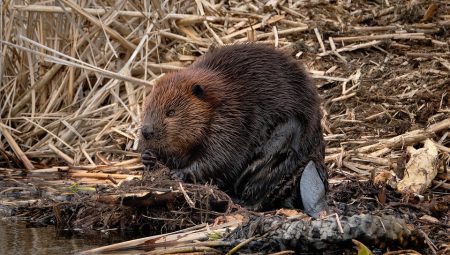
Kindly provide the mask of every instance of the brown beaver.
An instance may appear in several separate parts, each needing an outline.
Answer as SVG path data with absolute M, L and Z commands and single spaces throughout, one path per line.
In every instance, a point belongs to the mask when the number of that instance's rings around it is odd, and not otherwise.
M 254 44 L 239 44 L 214 49 L 207 53 L 186 69 L 165 75 L 153 88 L 144 105 L 140 144 L 144 166 L 151 166 L 156 158 L 167 165 L 176 176 L 186 181 L 207 182 L 211 181 L 227 192 L 236 200 L 254 210 L 268 210 L 281 207 L 303 207 L 307 213 L 314 216 L 326 208 L 325 195 L 327 188 L 327 175 L 324 163 L 324 143 L 321 125 L 320 100 L 316 89 L 306 72 L 296 60 L 274 49 Z

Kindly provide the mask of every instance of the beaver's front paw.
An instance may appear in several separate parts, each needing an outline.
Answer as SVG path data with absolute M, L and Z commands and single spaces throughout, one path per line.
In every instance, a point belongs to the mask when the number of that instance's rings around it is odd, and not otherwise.
M 141 155 L 141 160 L 144 165 L 144 170 L 149 171 L 154 169 L 156 164 L 156 157 L 154 153 L 148 150 L 145 150 Z
M 184 182 L 188 182 L 195 183 L 196 181 L 195 175 L 194 175 L 192 171 L 181 169 L 170 170 L 170 175 L 173 180 L 179 180 Z

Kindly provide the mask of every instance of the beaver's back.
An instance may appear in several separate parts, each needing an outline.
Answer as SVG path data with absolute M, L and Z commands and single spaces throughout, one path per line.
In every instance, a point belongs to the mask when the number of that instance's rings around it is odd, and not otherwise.
M 305 135 L 310 136 L 321 136 L 320 123 L 319 98 L 315 87 L 304 69 L 295 59 L 267 46 L 252 44 L 238 44 L 215 49 L 207 53 L 196 61 L 189 69 L 206 69 L 220 74 L 228 83 L 217 83 L 219 94 L 223 96 L 222 104 L 223 112 L 239 110 L 246 123 L 245 126 L 253 138 L 255 133 L 268 128 L 293 116 L 297 117 L 302 121 Z M 306 148 L 314 145 L 309 145 L 305 144 Z M 243 135 L 250 134 L 243 131 Z

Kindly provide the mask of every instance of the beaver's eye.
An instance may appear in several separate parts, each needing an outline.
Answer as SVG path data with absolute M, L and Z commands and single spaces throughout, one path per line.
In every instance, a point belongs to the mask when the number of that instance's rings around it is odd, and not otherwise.
M 175 115 L 175 111 L 172 109 L 171 109 L 167 111 L 166 114 L 167 117 L 173 117 Z
M 205 98 L 205 94 L 202 86 L 198 84 L 195 84 L 192 88 L 192 93 L 198 98 L 203 100 Z

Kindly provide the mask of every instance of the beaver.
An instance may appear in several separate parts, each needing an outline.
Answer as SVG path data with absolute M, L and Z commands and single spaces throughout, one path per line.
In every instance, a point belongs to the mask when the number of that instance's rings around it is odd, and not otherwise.
M 317 90 L 304 68 L 293 58 L 275 49 L 255 44 L 236 44 L 213 49 L 197 59 L 194 63 L 185 69 L 167 74 L 156 83 L 144 103 L 140 141 L 139 145 L 142 155 L 142 162 L 150 169 L 157 159 L 170 168 L 174 176 L 184 181 L 201 183 L 212 182 L 227 193 L 236 201 L 253 210 L 264 211 L 282 207 L 289 208 L 302 208 L 310 215 L 316 217 L 318 213 L 326 209 L 325 197 L 328 186 L 324 157 L 325 146 L 321 125 L 320 101 Z

